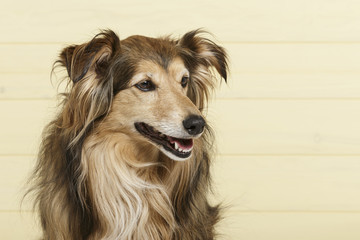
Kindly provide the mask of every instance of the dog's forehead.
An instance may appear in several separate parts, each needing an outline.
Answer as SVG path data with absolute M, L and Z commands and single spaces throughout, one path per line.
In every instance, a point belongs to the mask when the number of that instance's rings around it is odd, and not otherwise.
M 137 35 L 126 38 L 128 39 L 121 41 L 121 47 L 123 54 L 137 62 L 143 60 L 151 60 L 161 65 L 166 69 L 171 61 L 178 56 L 178 49 L 177 42 L 167 37 L 161 38 L 154 38 Z
M 187 68 L 186 68 L 182 59 L 177 57 L 171 61 L 166 69 L 162 66 L 154 61 L 148 60 L 143 60 L 139 62 L 134 75 L 131 81 L 131 85 L 135 84 L 140 81 L 150 79 L 154 81 L 159 81 L 160 79 L 164 79 L 170 78 L 178 80 L 185 76 L 189 76 L 189 72 Z

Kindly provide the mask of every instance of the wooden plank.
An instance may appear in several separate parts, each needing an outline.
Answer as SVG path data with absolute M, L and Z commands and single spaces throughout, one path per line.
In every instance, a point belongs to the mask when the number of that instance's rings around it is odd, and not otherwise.
M 26 183 L 32 169 L 35 163 L 35 156 L 0 156 L 0 163 L 2 167 L 0 169 L 0 211 L 15 211 L 20 209 L 24 211 L 28 211 L 32 209 L 31 198 L 27 198 L 22 202 L 23 197 L 29 186 Z
M 219 152 L 223 154 L 243 154 L 247 155 L 258 154 L 268 154 L 275 155 L 279 154 L 304 155 L 309 154 L 313 155 L 336 154 L 359 154 L 360 134 L 360 128 L 357 127 L 360 120 L 360 102 L 355 100 L 353 101 L 345 100 L 341 101 L 335 100 L 324 100 L 320 101 L 308 100 L 263 100 L 219 100 L 214 103 L 209 111 L 209 122 L 213 124 L 216 133 L 218 137 Z
M 268 73 L 232 74 L 228 80 L 228 84 L 222 83 L 220 88 L 216 91 L 215 96 L 219 99 L 247 99 L 251 98 L 288 99 L 312 99 L 335 98 L 347 99 L 360 98 L 360 90 L 359 77 L 360 73 L 327 73 Z M 59 92 L 63 90 L 63 86 L 58 89 L 58 84 L 61 77 L 52 77 L 52 82 L 50 79 L 50 73 L 14 73 L 12 74 L 0 74 L 0 99 L 48 99 L 52 98 Z
M 41 234 L 38 221 L 35 216 L 32 212 L 0 212 L 0 239 L 7 240 L 22 240 L 27 239 L 31 240 L 40 239 Z
M 13 73 L 11 74 L 0 74 L 0 99 L 50 99 L 54 97 L 57 93 L 57 83 L 50 80 L 50 73 Z
M 220 100 L 213 102 L 208 112 L 209 118 L 209 123 L 213 123 L 214 128 L 218 137 L 219 152 L 223 154 L 243 154 L 247 155 L 258 154 L 278 154 L 282 155 L 286 154 L 315 155 L 333 154 L 342 155 L 360 154 L 360 129 L 357 125 L 360 121 L 360 102 L 356 100 L 323 100 L 319 101 L 309 100 L 263 100 Z M 39 137 L 43 127 L 52 117 L 56 109 L 56 103 L 51 101 L 34 100 L 20 101 L 0 101 L 0 107 L 2 114 L 0 129 L 0 154 L 35 154 L 39 141 Z
M 219 230 L 222 234 L 219 239 L 229 240 L 230 239 L 263 240 L 336 240 L 342 239 L 351 240 L 356 240 L 360 239 L 360 232 L 359 228 L 360 218 L 360 213 L 313 213 L 309 212 L 305 213 L 296 213 L 288 212 L 280 213 L 274 212 L 266 213 L 262 212 L 256 213 L 252 213 L 230 212 L 220 224 Z
M 43 128 L 50 120 L 56 110 L 56 105 L 53 101 L 25 100 L 19 101 L 0 101 L 0 107 L 2 115 L 1 117 L 0 132 L 0 155 L 27 155 L 36 153 L 40 142 L 40 136 Z
M 57 59 L 58 54 L 61 52 L 61 48 L 66 45 L 56 44 L 20 44 L 16 45 L 10 44 L 0 45 L 0 52 L 3 52 L 0 56 L 0 73 L 45 73 L 50 74 L 53 64 Z
M 270 2 L 259 0 L 246 0 L 240 1 L 228 0 L 211 2 L 184 0 L 179 4 L 175 4 L 171 1 L 159 0 L 150 4 L 144 0 L 138 0 L 110 1 L 105 4 L 96 1 L 78 2 L 67 0 L 55 3 L 42 0 L 35 0 L 30 3 L 25 1 L 21 2 L 6 1 L 0 11 L 0 26 L 2 30 L 1 42 L 42 42 L 75 41 L 80 37 L 88 38 L 89 34 L 100 28 L 113 28 L 123 36 L 137 34 L 154 35 L 176 33 L 183 33 L 194 28 L 205 27 L 213 32 L 223 40 L 230 41 L 350 41 L 360 41 L 360 22 L 360 2 L 348 0 L 333 0 L 297 1 L 275 0 Z
M 301 211 L 360 211 L 360 193 L 354 189 L 360 189 L 360 157 L 338 156 L 319 157 L 315 156 L 219 156 L 214 163 L 213 171 L 214 185 L 216 193 L 214 198 L 215 202 L 224 202 L 233 211 Z M 0 211 L 15 211 L 20 209 L 20 201 L 27 188 L 26 181 L 35 163 L 35 156 L 0 156 L 0 196 Z M 27 211 L 32 209 L 31 198 L 26 198 L 21 209 Z
M 230 56 L 231 74 L 240 73 L 280 73 L 284 74 L 289 73 L 299 73 L 303 74 L 316 73 L 347 73 L 360 74 L 360 65 L 357 63 L 360 56 L 360 44 L 223 44 Z M 6 44 L 0 46 L 1 55 L 0 56 L 0 73 L 37 73 L 50 74 L 52 65 L 65 44 Z
M 227 84 L 221 84 L 221 88 L 216 94 L 216 98 L 227 99 L 248 99 L 257 98 L 280 99 L 309 99 L 338 98 L 343 99 L 360 98 L 360 86 L 359 81 L 360 73 L 343 73 L 345 72 L 337 73 L 322 72 L 314 73 L 295 73 L 279 72 L 277 73 L 246 73 L 232 74 Z
M 230 212 L 219 225 L 218 230 L 220 233 L 219 239 L 275 240 L 335 240 L 343 239 L 350 240 L 358 240 L 360 237 L 360 231 L 358 227 L 360 220 L 360 214 L 356 213 L 267 213 L 260 212 L 258 213 L 252 213 Z M 41 235 L 39 224 L 32 213 L 6 212 L 0 212 L 0 239 L 20 240 L 27 239 L 39 239 Z
M 230 55 L 231 69 L 233 73 L 280 73 L 284 74 L 289 73 L 299 73 L 303 74 L 310 73 L 356 73 L 358 76 L 360 72 L 360 65 L 357 63 L 360 56 L 360 44 L 229 44 L 224 46 L 226 47 Z
M 213 172 L 213 179 L 216 194 L 215 199 L 229 206 L 229 211 L 269 211 L 274 212 L 279 211 L 284 212 L 299 211 L 340 211 L 350 212 L 353 211 L 360 212 L 360 192 L 355 189 L 360 189 L 360 156 L 320 156 L 219 156 L 214 163 Z

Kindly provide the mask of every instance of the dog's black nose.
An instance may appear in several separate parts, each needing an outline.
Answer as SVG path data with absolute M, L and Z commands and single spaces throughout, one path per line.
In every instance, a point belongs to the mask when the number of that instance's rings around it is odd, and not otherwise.
M 191 135 L 196 135 L 202 133 L 205 125 L 205 121 L 202 116 L 196 115 L 190 115 L 188 118 L 183 121 L 183 125 L 187 132 Z

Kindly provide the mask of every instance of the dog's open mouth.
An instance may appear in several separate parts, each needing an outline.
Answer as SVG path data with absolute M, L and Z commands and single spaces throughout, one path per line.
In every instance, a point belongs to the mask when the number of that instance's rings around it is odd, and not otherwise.
M 162 133 L 158 131 L 149 125 L 143 122 L 137 122 L 136 124 L 135 122 L 135 127 L 139 133 L 146 137 L 158 145 L 162 145 L 165 150 L 170 152 L 176 156 L 180 158 L 185 158 L 183 159 L 190 157 L 193 147 L 193 139 L 181 139 L 169 136 Z

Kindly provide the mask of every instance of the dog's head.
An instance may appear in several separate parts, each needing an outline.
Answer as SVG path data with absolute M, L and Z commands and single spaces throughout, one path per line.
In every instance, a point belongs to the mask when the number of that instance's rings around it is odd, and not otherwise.
M 67 115 L 63 121 L 75 129 L 74 134 L 77 139 L 84 138 L 96 121 L 101 120 L 108 123 L 107 128 L 124 132 L 135 138 L 151 143 L 173 160 L 184 160 L 190 158 L 193 147 L 193 139 L 200 137 L 206 126 L 202 111 L 206 104 L 210 92 L 214 87 L 213 72 L 214 68 L 226 81 L 227 73 L 227 57 L 224 49 L 213 42 L 201 36 L 202 32 L 198 30 L 187 33 L 181 39 L 161 38 L 151 38 L 140 36 L 132 36 L 124 40 L 120 41 L 117 35 L 111 31 L 106 31 L 98 35 L 89 42 L 81 45 L 74 45 L 64 49 L 60 56 L 59 63 L 66 67 L 69 77 L 73 84 L 68 95 L 68 101 L 65 106 Z

